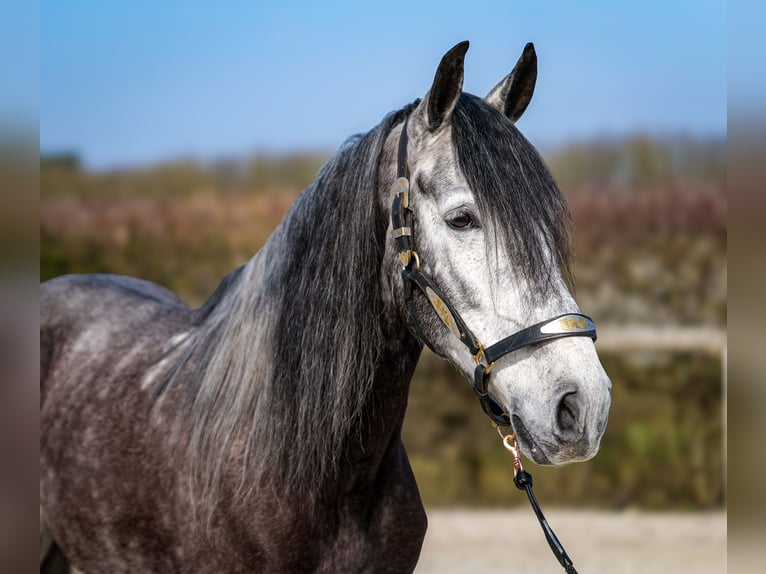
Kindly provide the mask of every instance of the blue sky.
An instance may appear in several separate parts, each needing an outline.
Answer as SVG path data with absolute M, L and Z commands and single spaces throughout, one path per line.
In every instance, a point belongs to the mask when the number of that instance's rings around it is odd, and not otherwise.
M 724 0 L 617 2 L 441 0 L 437 2 L 325 0 L 321 2 L 86 0 L 40 1 L 40 143 L 42 152 L 77 151 L 89 166 L 101 168 L 150 164 L 180 157 L 207 159 L 244 156 L 257 151 L 334 150 L 349 135 L 372 128 L 386 113 L 426 93 L 442 53 L 464 38 L 472 41 L 466 60 L 465 91 L 483 96 L 512 68 L 526 41 L 534 41 L 540 61 L 536 95 L 518 126 L 534 144 L 546 147 L 599 136 L 632 133 L 723 135 L 726 129 L 726 6 Z

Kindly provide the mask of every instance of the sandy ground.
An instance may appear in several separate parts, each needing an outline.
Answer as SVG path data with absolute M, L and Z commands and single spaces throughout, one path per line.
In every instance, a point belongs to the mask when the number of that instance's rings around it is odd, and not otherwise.
M 548 521 L 560 539 L 580 574 L 674 573 L 715 574 L 726 572 L 726 514 L 722 512 L 681 514 L 671 513 L 564 511 L 544 509 Z M 494 571 L 522 574 L 560 574 L 564 571 L 553 556 L 530 507 L 509 511 L 428 510 L 429 526 L 416 574 L 480 573 Z

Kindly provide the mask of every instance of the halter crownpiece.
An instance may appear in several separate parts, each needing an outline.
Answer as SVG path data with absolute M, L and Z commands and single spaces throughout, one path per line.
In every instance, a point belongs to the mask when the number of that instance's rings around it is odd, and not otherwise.
M 510 426 L 510 417 L 489 394 L 489 377 L 497 361 L 506 355 L 525 347 L 550 340 L 576 336 L 587 336 L 596 341 L 596 327 L 591 317 L 578 313 L 566 313 L 523 329 L 486 348 L 471 331 L 461 316 L 428 275 L 421 270 L 419 257 L 414 245 L 413 212 L 410 206 L 410 183 L 408 177 L 407 145 L 408 141 L 407 131 L 408 117 L 404 122 L 399 140 L 397 159 L 397 177 L 391 186 L 392 200 L 391 216 L 393 236 L 402 266 L 404 297 L 418 338 L 437 354 L 441 355 L 425 335 L 416 313 L 414 293 L 416 288 L 421 291 L 443 324 L 466 346 L 476 362 L 472 384 L 473 389 L 485 413 L 496 423 L 503 426 Z

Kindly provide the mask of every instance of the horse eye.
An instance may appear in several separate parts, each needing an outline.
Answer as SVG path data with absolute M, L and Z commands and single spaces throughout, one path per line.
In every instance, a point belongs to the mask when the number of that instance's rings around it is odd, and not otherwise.
M 448 225 L 454 229 L 463 229 L 469 227 L 473 222 L 473 220 L 470 213 L 464 211 L 460 211 L 449 215 L 447 221 Z

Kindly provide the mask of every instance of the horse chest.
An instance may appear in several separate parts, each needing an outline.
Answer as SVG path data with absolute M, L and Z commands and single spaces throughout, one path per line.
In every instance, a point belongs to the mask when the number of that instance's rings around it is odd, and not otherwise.
M 224 546 L 235 546 L 239 537 L 239 561 L 257 560 L 259 570 L 273 572 L 412 572 L 418 559 L 426 529 L 426 517 L 409 464 L 400 441 L 396 441 L 371 483 L 359 485 L 329 504 L 318 503 L 312 508 L 295 500 L 280 500 L 263 493 L 257 495 L 251 508 L 239 513 L 239 526 L 229 529 L 229 535 L 235 537 Z

